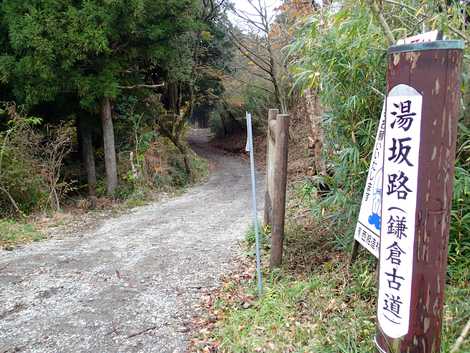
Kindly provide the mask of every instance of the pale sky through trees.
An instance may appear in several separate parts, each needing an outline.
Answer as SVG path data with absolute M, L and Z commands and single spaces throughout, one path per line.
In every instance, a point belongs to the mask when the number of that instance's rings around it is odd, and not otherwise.
M 236 9 L 240 10 L 253 15 L 254 16 L 256 16 L 255 10 L 253 8 L 249 3 L 248 0 L 232 0 L 232 1 L 235 5 Z M 274 13 L 276 8 L 282 4 L 281 0 L 267 0 L 262 0 L 262 4 L 265 1 L 269 12 L 271 17 Z M 232 22 L 238 23 L 240 22 L 235 15 L 231 14 L 230 15 L 229 17 Z M 257 4 L 258 0 L 254 0 L 255 4 Z

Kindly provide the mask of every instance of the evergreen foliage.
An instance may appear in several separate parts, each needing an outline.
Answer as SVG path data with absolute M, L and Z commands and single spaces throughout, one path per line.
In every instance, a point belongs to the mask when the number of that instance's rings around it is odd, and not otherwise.
M 165 138 L 173 143 L 184 161 L 183 176 L 178 177 L 182 182 L 191 180 L 190 173 L 189 151 L 185 146 L 184 136 L 187 118 L 192 115 L 196 106 L 205 106 L 211 110 L 222 91 L 219 72 L 225 70 L 224 60 L 228 61 L 230 46 L 225 37 L 223 7 L 213 8 L 210 13 L 199 0 L 85 0 L 81 1 L 63 0 L 4 0 L 0 5 L 0 101 L 12 101 L 25 108 L 25 113 L 41 116 L 44 125 L 35 128 L 42 130 L 47 123 L 60 124 L 66 120 L 77 124 L 77 137 L 89 141 L 87 158 L 83 157 L 86 169 L 94 168 L 94 159 L 101 163 L 101 147 L 103 146 L 108 192 L 114 192 L 117 182 L 117 173 L 126 185 L 128 172 L 123 164 L 123 152 L 127 152 L 125 140 L 137 142 L 135 128 L 117 136 L 124 141 L 114 141 L 113 120 L 123 127 L 134 113 L 146 116 L 138 133 L 153 131 L 151 146 L 158 138 Z M 122 102 L 137 98 L 136 111 L 122 111 Z M 80 140 L 75 147 L 82 148 L 85 140 Z M 96 180 L 88 179 L 88 185 L 96 185 Z M 96 193 L 94 186 L 90 190 L 90 196 Z M 98 179 L 102 169 L 98 166 Z M 143 154 L 140 146 L 134 146 Z M 97 139 L 102 134 L 103 142 Z
M 120 85 L 143 83 L 154 68 L 167 66 L 179 53 L 174 44 L 174 40 L 194 27 L 195 21 L 190 14 L 196 6 L 192 0 L 174 1 L 125 0 L 115 1 L 71 1 L 53 0 L 29 1 L 5 0 L 1 5 L 0 11 L 3 25 L 8 31 L 9 45 L 0 59 L 0 71 L 4 80 L 9 82 L 17 101 L 30 107 L 45 101 L 53 101 L 59 94 L 72 94 L 78 96 L 82 106 L 94 110 L 103 97 L 115 98 L 121 91 Z

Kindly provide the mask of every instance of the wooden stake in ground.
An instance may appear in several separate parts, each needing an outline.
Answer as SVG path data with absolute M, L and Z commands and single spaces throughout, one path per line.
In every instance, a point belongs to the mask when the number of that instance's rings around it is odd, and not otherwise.
M 459 41 L 436 41 L 427 43 L 394 46 L 389 49 L 388 82 L 385 140 L 384 175 L 382 205 L 379 294 L 378 303 L 378 331 L 376 342 L 380 352 L 393 353 L 440 353 L 442 314 L 447 265 L 449 227 L 454 175 L 457 128 L 460 97 L 460 82 L 463 48 L 463 43 Z
M 277 116 L 275 130 L 275 142 L 274 165 L 273 191 L 272 198 L 272 242 L 270 264 L 271 268 L 279 266 L 282 262 L 284 232 L 285 216 L 286 193 L 287 175 L 288 148 L 289 126 L 289 114 L 281 114 Z
M 275 137 L 274 135 L 276 118 L 279 113 L 279 109 L 270 109 L 268 115 L 267 141 L 266 142 L 267 146 L 266 163 L 266 184 L 264 212 L 264 225 L 272 225 L 272 200 L 274 180 L 274 159 L 275 145 L 274 141 Z

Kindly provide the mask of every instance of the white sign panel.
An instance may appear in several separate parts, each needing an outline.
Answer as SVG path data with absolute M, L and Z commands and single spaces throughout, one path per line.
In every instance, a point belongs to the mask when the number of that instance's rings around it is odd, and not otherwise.
M 440 34 L 438 30 L 433 30 L 435 31 L 432 31 L 413 36 L 403 39 L 398 40 L 397 44 L 399 45 L 406 44 L 412 44 L 428 42 L 434 41 L 438 40 Z
M 355 233 L 355 239 L 365 248 L 378 258 L 379 256 L 380 234 L 382 214 L 382 198 L 383 166 L 384 143 L 385 133 L 385 103 L 384 103 L 376 139 L 369 171 L 363 196 L 357 225 Z
M 381 229 L 379 297 L 378 302 L 378 320 L 383 331 L 388 337 L 397 338 L 407 335 L 409 328 L 412 276 L 414 249 L 419 155 L 422 106 L 422 95 L 410 86 L 401 84 L 396 86 L 390 91 L 386 104 L 386 123 L 384 157 L 384 169 L 382 205 L 382 225 Z

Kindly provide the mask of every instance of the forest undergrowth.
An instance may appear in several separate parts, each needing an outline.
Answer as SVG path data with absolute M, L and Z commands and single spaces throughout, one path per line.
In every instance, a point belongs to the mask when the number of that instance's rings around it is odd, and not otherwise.
M 208 163 L 189 149 L 186 157 L 189 161 L 191 169 L 190 176 L 186 171 L 182 154 L 169 139 L 157 133 L 150 120 L 144 121 L 140 115 L 133 115 L 126 111 L 127 117 L 117 121 L 116 132 L 122 142 L 118 147 L 118 172 L 121 183 L 112 196 L 107 194 L 105 177 L 97 178 L 95 197 L 86 196 L 87 183 L 83 181 L 83 172 L 78 158 L 77 131 L 71 125 L 43 126 L 40 118 L 24 116 L 16 105 L 4 104 L 4 123 L 7 129 L 0 134 L 0 248 L 11 250 L 18 246 L 31 242 L 43 240 L 54 235 L 79 231 L 88 223 L 95 223 L 98 219 L 121 214 L 131 208 L 141 206 L 167 195 L 179 194 L 188 187 L 205 179 L 208 174 Z M 97 150 L 98 157 L 103 151 Z

